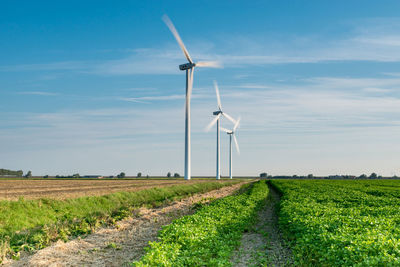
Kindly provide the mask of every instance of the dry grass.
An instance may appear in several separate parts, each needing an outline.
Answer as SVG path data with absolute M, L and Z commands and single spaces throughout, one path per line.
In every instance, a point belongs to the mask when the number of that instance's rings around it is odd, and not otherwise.
M 70 180 L 61 179 L 57 180 L 0 180 L 0 200 L 18 200 L 18 198 L 23 197 L 26 199 L 51 198 L 56 199 L 60 199 L 74 198 L 84 196 L 98 196 L 123 191 L 137 191 L 150 188 L 170 186 L 182 184 L 191 184 L 215 181 L 210 179 L 195 179 L 190 181 L 186 181 L 182 179 L 144 179 L 124 180 L 120 179 L 106 180 L 82 180 L 72 179 Z

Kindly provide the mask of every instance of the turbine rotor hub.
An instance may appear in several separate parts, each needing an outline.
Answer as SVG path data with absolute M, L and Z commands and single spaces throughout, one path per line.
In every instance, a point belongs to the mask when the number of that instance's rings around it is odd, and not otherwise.
M 196 64 L 194 63 L 189 63 L 191 62 L 179 65 L 179 69 L 183 71 L 183 70 L 187 70 L 192 68 L 195 67 Z

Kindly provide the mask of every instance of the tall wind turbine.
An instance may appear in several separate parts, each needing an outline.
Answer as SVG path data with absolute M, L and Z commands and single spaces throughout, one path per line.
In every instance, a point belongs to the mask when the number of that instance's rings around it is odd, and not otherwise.
M 192 91 L 193 83 L 193 75 L 195 66 L 198 67 L 212 67 L 216 68 L 221 66 L 219 63 L 214 61 L 210 62 L 202 62 L 194 63 L 189 54 L 177 31 L 172 22 L 166 14 L 162 18 L 165 23 L 171 31 L 182 50 L 188 62 L 184 64 L 179 65 L 179 69 L 186 72 L 186 91 L 185 114 L 185 180 L 191 180 L 191 151 L 190 128 L 190 100 Z
M 222 111 L 222 107 L 220 98 L 219 89 L 217 84 L 214 80 L 214 85 L 216 92 L 218 106 L 218 110 L 213 112 L 213 115 L 216 116 L 210 123 L 206 128 L 206 131 L 210 130 L 212 126 L 216 123 L 217 123 L 217 148 L 216 167 L 216 179 L 219 180 L 220 178 L 220 120 L 221 116 L 225 117 L 235 124 L 237 123 L 233 118 L 226 113 Z
M 222 127 L 221 126 L 221 130 L 225 131 L 230 137 L 230 143 L 229 148 L 230 146 L 229 155 L 229 171 L 230 179 L 232 179 L 232 136 L 235 143 L 237 153 L 240 154 L 240 152 L 238 142 L 235 133 L 237 128 L 238 128 L 240 121 L 240 116 L 233 128 L 233 130 L 229 130 Z

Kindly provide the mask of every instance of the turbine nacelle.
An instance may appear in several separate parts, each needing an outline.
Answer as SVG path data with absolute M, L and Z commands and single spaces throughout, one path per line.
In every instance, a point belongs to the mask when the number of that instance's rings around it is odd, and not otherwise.
M 214 111 L 213 114 L 214 115 L 216 116 L 222 113 L 222 111 L 220 110 L 218 111 Z
M 189 63 L 191 62 L 179 65 L 179 69 L 183 71 L 186 70 L 191 69 L 197 65 L 194 63 Z
M 185 180 L 191 180 L 191 159 L 190 154 L 191 149 L 190 134 L 190 101 L 193 85 L 193 79 L 194 67 L 203 67 L 220 68 L 221 64 L 215 61 L 201 62 L 194 63 L 189 54 L 184 44 L 175 27 L 172 22 L 167 15 L 163 15 L 162 19 L 173 35 L 181 49 L 188 63 L 183 64 L 179 65 L 179 69 L 183 71 L 185 70 L 187 71 L 186 80 L 186 93 L 185 116 Z

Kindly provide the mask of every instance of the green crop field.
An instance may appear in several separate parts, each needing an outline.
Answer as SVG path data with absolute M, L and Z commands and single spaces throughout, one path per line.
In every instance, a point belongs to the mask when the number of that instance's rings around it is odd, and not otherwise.
M 254 262 L 255 266 L 273 265 L 286 266 L 400 266 L 400 180 L 306 180 L 298 179 L 261 181 L 244 184 L 241 189 L 232 195 L 205 203 L 199 202 L 193 207 L 194 214 L 178 217 L 159 232 L 157 240 L 153 239 L 146 245 L 142 245 L 143 253 L 133 261 L 133 266 L 236 266 L 232 260 L 235 255 L 242 255 L 240 250 L 245 233 L 250 233 L 253 237 L 257 234 L 264 236 L 263 243 L 266 247 L 261 250 L 255 245 L 248 243 L 260 258 L 249 259 L 248 263 Z M 168 200 L 182 198 L 198 192 L 204 192 L 231 184 L 230 182 L 208 182 L 149 189 L 133 192 L 121 192 L 100 196 L 92 196 L 60 200 L 56 199 L 39 199 L 11 201 L 0 201 L 0 251 L 2 256 L 13 256 L 18 258 L 18 252 L 22 250 L 32 251 L 51 245 L 52 241 L 61 239 L 66 241 L 76 236 L 89 234 L 99 227 L 112 224 L 117 220 L 132 215 L 132 210 L 143 204 L 155 206 Z M 287 258 L 278 259 L 283 250 L 273 248 L 280 241 L 283 248 L 289 252 Z M 256 224 L 263 226 L 260 214 L 268 214 L 266 225 L 273 225 L 269 228 L 257 228 Z M 265 212 L 267 206 L 274 207 L 272 214 Z M 267 220 L 271 217 L 276 217 L 275 222 Z M 280 233 L 274 237 L 274 231 Z
M 182 217 L 164 228 L 159 235 L 161 242 L 151 242 L 146 254 L 141 261 L 133 263 L 136 266 L 231 266 L 230 257 L 234 249 L 239 246 L 241 237 L 244 231 L 252 225 L 257 215 L 257 211 L 264 204 L 269 192 L 268 187 L 264 180 L 254 184 L 242 186 L 242 193 L 226 197 L 215 201 L 210 204 L 199 209 L 196 214 Z
M 353 181 L 333 180 L 274 180 L 270 183 L 282 193 L 279 216 L 280 227 L 284 232 L 286 239 L 290 242 L 297 266 L 400 266 L 400 180 L 357 180 Z
M 201 193 L 220 188 L 240 182 L 235 181 L 191 183 L 171 186 L 164 186 L 132 192 L 122 191 L 115 193 L 99 196 L 90 196 L 60 200 L 56 199 L 46 198 L 27 200 L 22 197 L 16 201 L 0 200 L 0 262 L 6 257 L 18 258 L 21 250 L 32 251 L 46 247 L 54 241 L 60 239 L 66 241 L 73 237 L 90 234 L 98 227 L 113 224 L 118 220 L 131 215 L 133 210 L 143 205 L 157 206 L 165 202 L 183 198 L 195 193 Z

